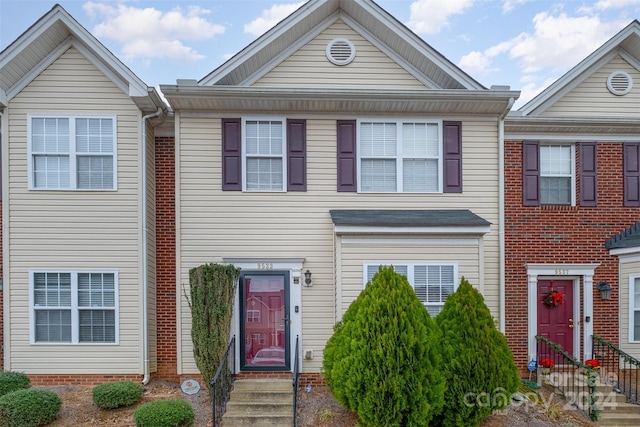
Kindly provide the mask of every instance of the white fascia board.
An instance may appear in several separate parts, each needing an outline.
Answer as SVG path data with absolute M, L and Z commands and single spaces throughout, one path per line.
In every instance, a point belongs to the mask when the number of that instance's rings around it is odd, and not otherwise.
M 337 11 L 335 13 L 328 17 L 312 30 L 306 33 L 305 37 L 300 38 L 296 42 L 272 59 L 246 79 L 237 86 L 251 86 L 271 71 L 278 65 L 291 56 L 291 55 L 311 41 L 329 27 L 336 22 L 340 15 Z
M 458 235 L 469 234 L 475 235 L 486 234 L 490 232 L 490 226 L 448 227 L 389 227 L 365 226 L 335 225 L 334 230 L 335 234 L 432 234 L 439 234 Z
M 434 88 L 435 89 L 440 87 L 428 77 L 395 52 L 388 48 L 386 44 L 381 41 L 368 30 L 347 16 L 341 16 L 341 19 L 362 35 L 364 36 L 364 38 L 399 65 L 406 71 L 423 84 L 428 87 Z
M 6 92 L 1 88 L 0 89 L 0 107 L 4 107 L 8 106 L 8 100 Z
M 425 56 L 431 59 L 433 63 L 454 77 L 468 89 L 485 90 L 487 89 L 453 64 L 447 61 L 440 53 L 435 50 L 423 40 L 383 9 L 379 7 L 373 7 L 369 1 L 363 0 L 352 0 L 373 15 L 376 19 L 385 24 Z
M 626 256 L 631 254 L 640 253 L 640 247 L 634 247 L 622 248 L 612 249 L 609 251 L 610 255 L 617 256 Z
M 287 31 L 298 23 L 304 15 L 312 13 L 325 3 L 325 0 L 320 1 L 311 1 L 301 7 L 279 24 L 269 30 L 233 57 L 199 81 L 197 85 L 203 85 L 205 86 L 214 84 L 223 77 L 234 70 L 249 58 L 275 40 L 283 33 Z

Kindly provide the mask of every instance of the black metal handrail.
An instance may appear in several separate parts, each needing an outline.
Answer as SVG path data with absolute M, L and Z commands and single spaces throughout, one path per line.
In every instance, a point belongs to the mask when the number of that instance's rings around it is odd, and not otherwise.
M 298 396 L 299 374 L 299 336 L 296 336 L 296 340 L 294 360 L 293 375 L 292 386 L 293 384 L 293 426 L 297 427 L 297 406 Z
M 545 381 L 563 394 L 569 403 L 575 406 L 594 421 L 598 419 L 601 409 L 597 404 L 598 400 L 598 394 L 596 387 L 599 380 L 599 372 L 586 365 L 563 350 L 561 346 L 541 336 L 536 336 L 537 346 L 537 361 L 538 365 L 537 378 L 539 383 Z
M 607 376 L 607 383 L 615 388 L 617 392 L 624 394 L 631 403 L 640 404 L 640 399 L 638 393 L 640 382 L 639 373 L 640 361 L 632 356 L 626 353 L 601 337 L 594 334 L 592 337 L 592 351 L 593 357 L 599 361 L 603 370 Z
M 233 336 L 223 356 L 211 383 L 213 418 L 213 427 L 219 426 L 226 407 L 235 377 L 235 336 Z

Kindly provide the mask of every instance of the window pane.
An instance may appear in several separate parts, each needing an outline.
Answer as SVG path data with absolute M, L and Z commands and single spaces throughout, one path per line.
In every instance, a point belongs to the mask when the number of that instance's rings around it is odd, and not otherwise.
M 564 178 L 558 177 L 540 177 L 541 201 L 542 204 L 571 204 L 571 177 Z
M 245 150 L 247 155 L 283 155 L 283 123 L 280 121 L 247 121 L 246 124 Z
M 69 156 L 56 156 L 34 155 L 34 177 L 34 184 L 35 188 L 62 189 L 69 188 L 70 184 L 69 179 Z
M 31 131 L 32 151 L 39 153 L 69 153 L 69 122 L 67 118 L 33 118 L 31 124 Z
M 114 276 L 112 273 L 80 273 L 78 276 L 78 305 L 82 307 L 114 307 L 115 303 Z
M 397 150 L 397 127 L 395 123 L 361 123 L 360 130 L 360 148 L 362 157 L 392 157 L 396 156 Z
M 396 160 L 368 159 L 363 159 L 361 163 L 361 178 L 362 176 L 361 190 L 364 191 L 392 192 L 396 191 Z
M 115 313 L 111 310 L 79 310 L 79 342 L 115 342 Z
M 71 310 L 37 310 L 35 313 L 35 342 L 71 342 Z
M 557 175 L 571 175 L 571 146 L 552 146 L 542 145 L 540 148 L 540 168 L 542 176 Z
M 283 190 L 283 163 L 281 158 L 247 158 L 247 181 L 246 188 L 249 190 Z
M 76 148 L 79 153 L 111 153 L 113 150 L 113 130 L 112 119 L 88 118 L 78 118 L 76 121 Z
M 69 273 L 34 273 L 34 303 L 36 307 L 67 307 L 71 306 L 71 279 Z
M 417 160 L 405 159 L 403 162 L 403 187 L 405 192 L 434 192 L 438 191 L 438 161 L 429 159 Z
M 113 189 L 113 158 L 101 156 L 79 156 L 77 159 L 77 176 L 78 188 L 83 189 Z
M 634 319 L 633 329 L 634 331 L 634 341 L 640 341 L 640 311 L 636 311 L 633 313 Z

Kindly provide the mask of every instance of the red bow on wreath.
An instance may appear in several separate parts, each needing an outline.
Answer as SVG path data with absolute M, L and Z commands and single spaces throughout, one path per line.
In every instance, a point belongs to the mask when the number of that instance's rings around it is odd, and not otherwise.
M 545 305 L 551 308 L 557 307 L 563 303 L 563 298 L 564 294 L 554 289 L 554 283 L 552 280 L 550 283 L 550 289 L 548 293 L 544 296 L 543 301 Z

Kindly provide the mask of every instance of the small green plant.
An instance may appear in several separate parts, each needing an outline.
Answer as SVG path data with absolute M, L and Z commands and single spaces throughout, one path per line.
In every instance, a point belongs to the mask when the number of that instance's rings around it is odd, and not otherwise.
M 50 423 L 57 418 L 62 405 L 62 401 L 58 395 L 51 391 L 40 389 L 29 388 L 14 391 L 6 394 L 0 398 L 0 427 L 36 427 Z
M 30 380 L 28 376 L 24 373 L 20 372 L 9 371 L 0 372 L 0 396 L 4 395 L 15 390 L 26 389 L 30 387 Z
M 316 412 L 319 416 L 321 422 L 325 422 L 329 420 L 334 417 L 334 413 L 333 412 L 330 408 L 326 407 L 322 407 Z
M 122 380 L 98 385 L 92 391 L 92 399 L 94 404 L 100 408 L 105 409 L 114 409 L 120 407 L 124 407 L 132 405 L 138 402 L 142 396 L 143 388 L 141 384 L 131 381 Z
M 136 409 L 133 414 L 134 422 L 137 427 L 189 427 L 193 426 L 195 418 L 195 414 L 191 406 L 187 401 L 180 399 L 166 399 L 146 403 Z

